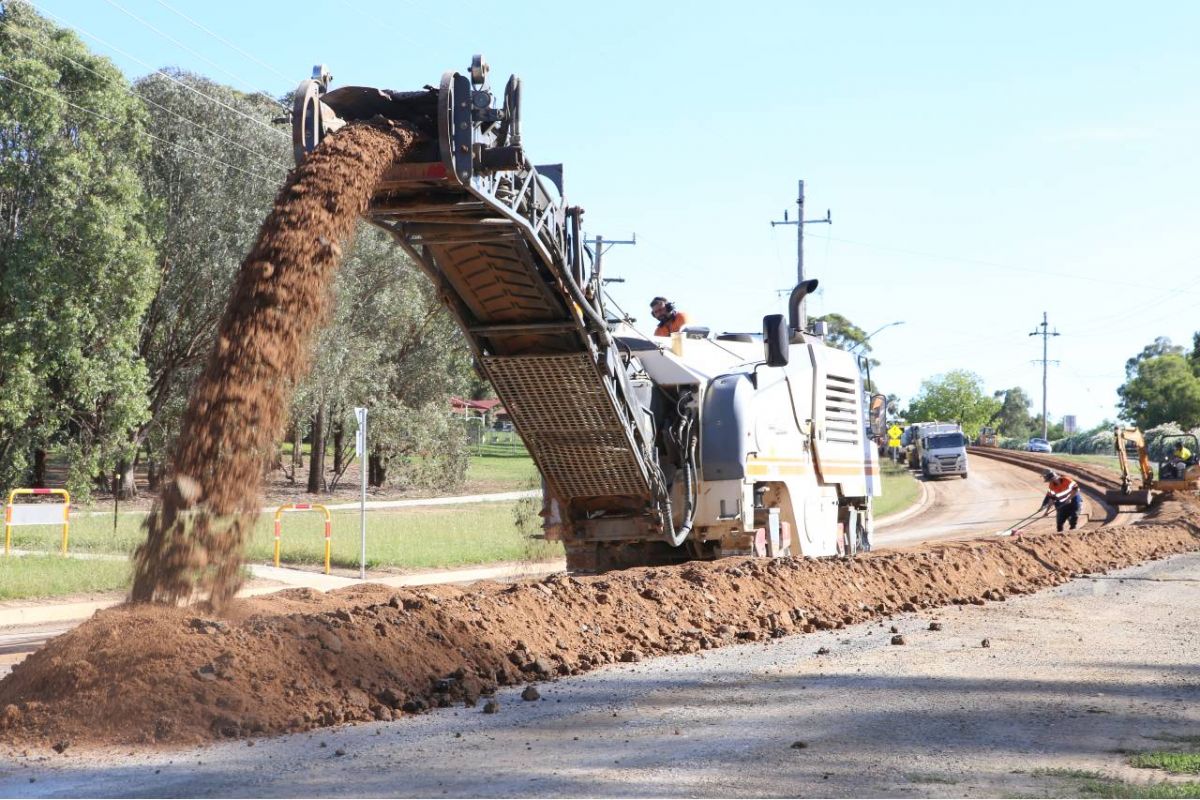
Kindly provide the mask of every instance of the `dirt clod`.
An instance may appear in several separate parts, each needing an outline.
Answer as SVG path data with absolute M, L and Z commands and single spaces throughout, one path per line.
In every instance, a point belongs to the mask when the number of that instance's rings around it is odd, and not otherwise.
M 537 688 L 531 685 L 531 686 L 526 687 L 521 696 L 524 701 L 535 701 L 540 699 L 541 697 L 540 693 Z
M 489 700 L 484 706 L 481 713 L 488 714 L 495 714 L 499 712 L 500 708 L 498 701 L 494 700 Z
M 906 640 L 904 636 L 899 634 L 891 636 L 890 643 L 893 645 L 906 645 Z
M 791 749 L 805 749 L 809 746 L 805 741 L 796 740 L 791 745 Z
M 936 622 L 930 622 L 928 628 L 931 631 L 939 631 L 943 630 L 942 623 L 934 621 Z
M 983 639 L 981 643 L 981 647 L 986 648 L 990 648 L 991 644 L 990 639 L 986 638 L 984 639 Z

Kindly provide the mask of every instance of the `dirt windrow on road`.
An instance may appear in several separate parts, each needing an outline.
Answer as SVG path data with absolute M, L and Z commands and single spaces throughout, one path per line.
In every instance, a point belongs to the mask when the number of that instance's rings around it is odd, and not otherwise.
M 60 745 L 192 744 L 224 738 L 276 734 L 348 722 L 396 718 L 437 706 L 474 703 L 497 687 L 582 672 L 616 661 L 631 661 L 843 626 L 900 612 L 1001 599 L 1065 582 L 1072 577 L 1200 549 L 1200 514 L 1195 504 L 1167 500 L 1140 524 L 1072 533 L 949 543 L 901 553 L 874 553 L 852 559 L 723 560 L 663 568 L 643 568 L 591 577 L 556 576 L 540 581 L 407 591 L 365 585 L 324 595 L 303 589 L 229 604 L 222 618 L 198 616 L 196 610 L 144 604 L 106 610 L 31 656 L 0 684 L 0 746 L 14 750 Z
M 334 274 L 341 258 L 341 245 L 350 237 L 384 170 L 404 157 L 418 137 L 410 128 L 382 121 L 350 126 L 324 142 L 289 175 L 260 231 L 255 245 L 242 264 L 205 370 L 192 390 L 172 460 L 173 474 L 147 520 L 147 541 L 137 550 L 132 599 L 175 603 L 203 595 L 218 608 L 239 589 L 244 545 L 260 507 L 265 460 L 281 435 L 292 387 L 307 372 L 310 341 L 327 314 Z

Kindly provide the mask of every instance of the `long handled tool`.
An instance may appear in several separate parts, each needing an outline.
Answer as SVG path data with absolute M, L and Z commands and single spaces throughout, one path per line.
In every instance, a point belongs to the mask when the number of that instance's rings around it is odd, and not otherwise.
M 1018 535 L 1024 526 L 1032 521 L 1037 516 L 1044 513 L 1045 508 L 1040 508 L 1032 514 L 1020 520 L 1011 527 L 1007 529 L 997 532 L 996 535 L 1001 536 L 1009 536 Z

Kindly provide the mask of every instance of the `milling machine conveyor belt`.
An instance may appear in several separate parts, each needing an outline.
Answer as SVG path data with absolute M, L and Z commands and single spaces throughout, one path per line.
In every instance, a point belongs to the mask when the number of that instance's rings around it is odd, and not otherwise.
M 524 441 L 546 478 L 564 499 L 620 495 L 639 496 L 646 492 L 645 480 L 627 431 L 602 383 L 596 379 L 596 369 L 587 353 L 504 357 L 484 357 L 483 363 L 509 413 L 521 421 L 519 425 Z
M 392 165 L 379 183 L 365 216 L 374 224 L 388 231 L 430 278 L 468 340 L 478 365 L 492 383 L 548 484 L 561 501 L 619 497 L 618 507 L 631 511 L 669 508 L 668 494 L 654 453 L 653 432 L 636 421 L 643 418 L 619 365 L 598 298 L 598 275 L 590 293 L 583 292 L 585 270 L 580 207 L 568 207 L 562 199 L 561 167 L 546 168 L 545 175 L 528 161 L 520 142 L 520 82 L 514 75 L 503 90 L 501 108 L 487 80 L 488 65 L 477 55 L 469 73 L 445 72 L 439 87 L 410 92 L 354 87 L 329 88 L 329 72 L 320 66 L 296 91 L 293 113 L 293 139 L 298 160 L 345 124 L 386 118 L 409 125 L 421 137 L 404 162 Z

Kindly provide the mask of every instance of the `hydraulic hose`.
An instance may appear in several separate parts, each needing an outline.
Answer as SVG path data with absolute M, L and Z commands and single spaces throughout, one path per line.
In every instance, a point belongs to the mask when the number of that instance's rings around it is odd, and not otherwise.
M 698 496 L 698 485 L 696 481 L 695 458 L 696 439 L 691 433 L 691 427 L 694 421 L 690 416 L 685 426 L 686 443 L 684 471 L 685 520 L 678 530 L 673 528 L 673 517 L 669 497 L 666 501 L 667 511 L 666 525 L 667 539 L 673 547 L 678 547 L 687 539 L 693 528 Z

